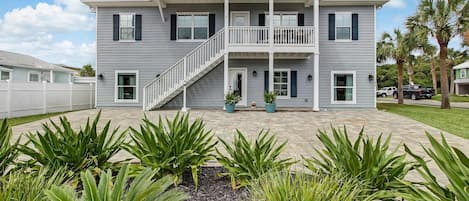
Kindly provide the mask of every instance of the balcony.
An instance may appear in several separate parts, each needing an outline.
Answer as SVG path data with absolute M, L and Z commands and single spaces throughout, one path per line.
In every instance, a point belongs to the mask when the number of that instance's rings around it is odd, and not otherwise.
M 315 51 L 314 30 L 314 26 L 308 26 L 288 27 L 274 27 L 273 42 L 274 52 L 280 52 L 287 53 L 291 52 L 306 53 L 312 53 Z M 228 29 L 229 42 L 228 43 L 228 50 L 231 52 L 268 52 L 270 47 L 269 40 L 269 27 L 262 26 L 230 26 Z

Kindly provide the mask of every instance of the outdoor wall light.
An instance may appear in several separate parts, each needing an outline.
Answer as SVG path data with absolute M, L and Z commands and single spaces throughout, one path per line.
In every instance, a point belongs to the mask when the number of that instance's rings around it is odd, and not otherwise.
M 156 78 L 160 77 L 160 74 L 158 74 L 155 76 Z
M 374 80 L 374 77 L 371 73 L 370 75 L 369 73 L 368 78 L 370 82 Z
M 257 77 L 257 71 L 254 70 L 252 73 L 253 77 Z
M 307 77 L 308 81 L 312 81 L 313 78 L 311 74 L 310 73 Z
M 99 80 L 103 80 L 104 78 L 103 74 L 99 74 L 98 77 Z

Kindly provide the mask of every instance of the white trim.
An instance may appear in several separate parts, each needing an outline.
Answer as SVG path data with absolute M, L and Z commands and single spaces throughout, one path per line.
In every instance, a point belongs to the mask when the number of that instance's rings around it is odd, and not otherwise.
M 96 67 L 95 72 L 95 81 L 96 81 L 94 85 L 95 90 L 94 93 L 94 105 L 96 109 L 98 102 L 97 94 L 98 96 L 98 82 L 100 82 L 100 80 L 98 78 L 98 51 L 95 51 L 95 63 Z M 98 21 L 96 18 L 95 23 L 95 29 L 98 30 Z M 99 10 L 97 6 L 96 9 L 96 17 L 97 19 L 99 15 L 98 14 Z M 95 37 L 98 38 L 98 31 L 95 31 Z
M 130 42 L 136 42 L 135 38 L 136 36 L 136 13 L 130 13 L 122 12 L 124 13 L 119 13 L 119 42 L 129 43 Z M 122 34 L 121 33 L 121 20 L 122 15 L 132 15 L 133 17 L 133 25 L 134 23 L 133 28 L 132 26 L 134 32 L 133 37 L 135 39 L 131 40 L 133 39 L 128 40 L 130 39 L 122 40 L 121 38 Z M 127 28 L 129 28 L 128 26 Z
M 40 83 L 41 81 L 41 73 L 37 71 L 28 71 L 27 78 L 28 82 L 35 83 Z M 30 76 L 32 74 L 34 74 L 38 76 L 38 81 L 31 81 Z
M 229 68 L 229 76 L 231 72 L 242 72 L 244 75 L 243 82 L 244 82 L 242 87 L 242 97 L 243 99 L 236 105 L 243 106 L 247 106 L 247 98 L 248 82 L 247 76 L 248 78 L 248 68 L 244 67 L 237 67 L 233 68 Z
M 246 26 L 250 26 L 250 22 L 251 18 L 250 15 L 250 11 L 231 11 L 230 14 L 230 26 L 233 26 L 233 14 L 247 14 L 248 19 L 247 23 L 248 21 L 248 25 L 244 25 Z
M 138 103 L 139 95 L 139 71 L 137 70 L 116 70 L 115 73 L 114 91 L 115 91 L 114 95 L 114 99 L 116 103 Z M 128 74 L 134 73 L 136 76 L 136 96 L 134 100 L 126 100 L 118 99 L 118 84 L 117 86 L 118 80 L 118 74 L 120 74 L 121 73 L 130 73 Z
M 335 12 L 335 42 L 341 43 L 342 42 L 352 42 L 352 33 L 353 25 L 352 12 Z M 349 25 L 350 30 L 350 34 L 349 39 L 337 39 L 337 27 L 338 29 L 337 22 L 337 16 L 339 15 L 350 15 L 350 27 Z M 343 26 L 342 28 L 344 28 Z
M 287 79 L 288 77 L 287 84 L 287 96 L 277 96 L 277 99 L 291 99 L 291 69 L 289 68 L 281 68 L 277 69 L 274 69 L 273 80 L 272 79 L 273 86 L 276 86 L 274 82 L 275 72 L 287 72 Z M 274 92 L 275 91 L 275 87 L 274 88 Z
M 356 98 L 357 100 L 356 93 L 357 86 L 356 83 L 356 71 L 331 71 L 331 84 L 330 82 L 331 90 L 331 104 L 356 104 Z M 336 87 L 334 85 L 334 75 L 336 75 L 337 74 L 352 74 L 353 76 L 353 80 L 352 97 L 352 101 L 338 101 L 334 100 L 334 91 Z
M 373 93 L 378 89 L 377 80 L 377 59 L 374 59 L 374 74 L 373 87 L 374 85 Z M 373 36 L 376 36 L 376 5 L 374 5 L 374 21 Z M 374 48 L 374 58 L 377 58 L 377 46 L 376 39 L 375 37 Z M 376 109 L 377 107 L 377 96 L 375 95 L 373 95 L 374 99 L 374 105 Z
M 192 17 L 191 23 L 192 22 L 190 29 L 191 27 L 191 39 L 179 39 L 179 22 L 181 22 L 177 19 L 176 28 L 176 42 L 201 42 L 205 41 L 209 38 L 210 34 L 209 32 L 210 26 L 209 12 L 176 12 L 176 18 L 177 18 L 180 16 L 192 16 Z M 194 27 L 195 29 L 194 22 L 194 16 L 206 16 L 207 18 L 207 38 L 205 39 L 194 39 Z M 182 27 L 185 28 L 190 28 L 188 27 Z

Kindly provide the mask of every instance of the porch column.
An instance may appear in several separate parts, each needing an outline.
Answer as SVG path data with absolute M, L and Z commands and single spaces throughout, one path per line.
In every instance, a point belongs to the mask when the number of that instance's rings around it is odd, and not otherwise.
M 224 95 L 228 94 L 229 92 L 229 53 L 228 49 L 229 43 L 229 0 L 224 0 L 224 23 L 225 31 L 224 33 L 225 41 L 224 66 Z M 225 105 L 223 103 L 223 109 L 225 109 Z
M 269 46 L 269 92 L 273 92 L 274 90 L 274 83 L 273 85 L 274 78 L 273 80 L 274 72 L 274 25 L 273 21 L 274 15 L 274 2 L 273 0 L 269 0 Z
M 184 112 L 188 112 L 189 109 L 187 107 L 187 82 L 186 78 L 187 74 L 187 60 L 185 56 L 184 58 L 184 67 L 183 71 L 184 77 L 183 94 L 183 107 L 181 108 L 181 112 L 186 113 Z
M 50 75 L 49 79 L 50 83 L 54 83 L 55 82 L 54 77 L 53 70 L 50 70 L 50 74 L 49 77 Z
M 319 31 L 319 0 L 314 0 L 314 41 L 315 45 L 314 60 L 314 65 L 313 76 L 314 74 L 313 99 L 314 99 L 313 108 L 314 111 L 319 111 L 319 83 Z

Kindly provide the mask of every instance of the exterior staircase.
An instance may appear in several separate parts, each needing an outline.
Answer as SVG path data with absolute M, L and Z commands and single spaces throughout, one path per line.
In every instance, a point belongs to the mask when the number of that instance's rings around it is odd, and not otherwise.
M 180 60 L 170 67 L 149 83 L 143 87 L 143 110 L 152 110 L 160 108 L 170 101 L 184 90 L 184 86 L 188 87 L 204 76 L 224 60 L 225 46 L 225 30 L 222 29 L 194 49 Z

